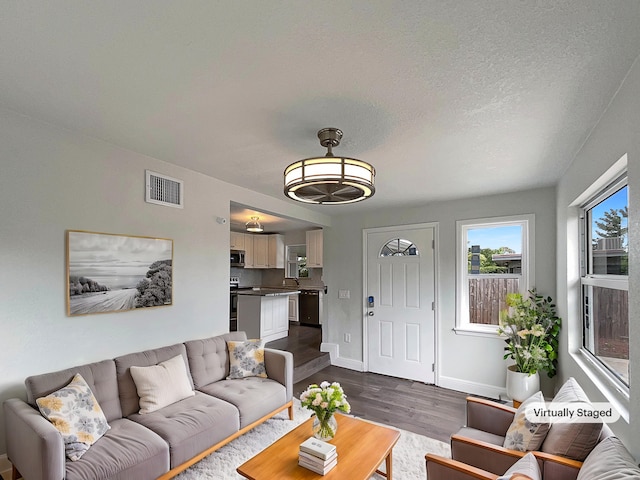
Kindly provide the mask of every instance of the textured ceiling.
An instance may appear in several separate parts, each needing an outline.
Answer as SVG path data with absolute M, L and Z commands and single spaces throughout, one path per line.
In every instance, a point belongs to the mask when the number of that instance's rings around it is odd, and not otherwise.
M 335 152 L 372 162 L 377 170 L 377 193 L 372 199 L 351 206 L 314 206 L 330 214 L 395 205 L 418 205 L 430 201 L 553 185 L 565 170 L 607 106 L 640 51 L 640 2 L 636 0 L 535 1 L 531 0 L 355 1 L 103 1 L 4 1 L 0 18 L 0 106 L 282 199 L 282 170 L 294 160 L 323 153 L 315 134 L 319 128 L 331 126 L 344 130 L 344 140 Z

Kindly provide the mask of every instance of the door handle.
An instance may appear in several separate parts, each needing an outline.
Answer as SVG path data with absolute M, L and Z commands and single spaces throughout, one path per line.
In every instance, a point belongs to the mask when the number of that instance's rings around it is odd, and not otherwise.
M 368 316 L 374 316 L 374 312 L 373 311 L 369 311 L 368 314 Z

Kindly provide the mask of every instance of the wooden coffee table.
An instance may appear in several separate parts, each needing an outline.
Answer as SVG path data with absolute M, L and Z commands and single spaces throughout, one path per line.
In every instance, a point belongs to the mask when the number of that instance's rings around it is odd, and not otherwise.
M 246 479 L 259 480 L 316 479 L 320 478 L 329 479 L 367 480 L 376 472 L 392 480 L 392 450 L 401 435 L 398 430 L 341 414 L 336 414 L 338 425 L 336 437 L 330 442 L 336 446 L 338 454 L 338 464 L 332 469 L 324 477 L 298 465 L 299 445 L 312 435 L 312 418 L 306 421 L 236 469 Z M 386 473 L 376 470 L 382 462 L 386 462 Z

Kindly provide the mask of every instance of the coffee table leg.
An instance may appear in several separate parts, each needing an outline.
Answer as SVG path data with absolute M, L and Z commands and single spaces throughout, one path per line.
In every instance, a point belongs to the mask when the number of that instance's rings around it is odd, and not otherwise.
M 387 474 L 386 476 L 387 480 L 392 480 L 392 451 L 390 451 L 388 456 L 386 458 L 386 470 Z
M 385 467 L 386 473 L 376 469 L 376 473 L 387 478 L 387 480 L 392 480 L 392 451 L 390 451 L 388 455 L 385 459 Z

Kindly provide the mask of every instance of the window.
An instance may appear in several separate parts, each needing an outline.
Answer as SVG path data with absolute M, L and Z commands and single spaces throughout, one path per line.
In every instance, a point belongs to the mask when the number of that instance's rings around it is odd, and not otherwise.
M 307 267 L 306 244 L 300 245 L 287 245 L 287 265 L 286 278 L 305 278 L 309 276 L 309 271 Z
M 533 285 L 532 261 L 534 215 L 521 215 L 519 216 L 483 219 L 457 222 L 458 255 L 457 268 L 457 301 L 456 330 L 495 335 L 499 320 L 500 311 L 506 309 L 506 297 L 508 293 L 526 293 Z
M 380 257 L 393 256 L 415 256 L 419 255 L 418 249 L 411 241 L 403 239 L 397 238 L 386 243 L 382 248 L 379 254 Z
M 628 256 L 630 239 L 628 235 L 628 189 L 626 173 L 610 185 L 599 192 L 581 207 L 582 228 L 581 245 L 582 329 L 583 337 L 582 346 L 592 358 L 612 376 L 627 387 L 629 386 L 629 348 L 628 277 L 629 269 Z

